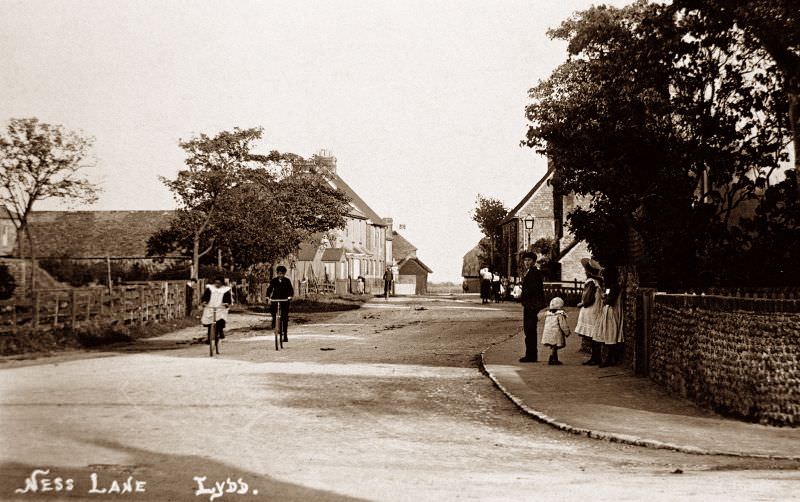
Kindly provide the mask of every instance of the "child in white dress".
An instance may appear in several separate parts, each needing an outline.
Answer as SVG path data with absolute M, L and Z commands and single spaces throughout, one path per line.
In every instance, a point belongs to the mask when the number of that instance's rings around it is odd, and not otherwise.
M 551 354 L 547 364 L 554 365 L 559 365 L 563 364 L 558 360 L 558 350 L 565 347 L 566 343 L 566 339 L 571 333 L 567 320 L 567 313 L 563 310 L 564 302 L 560 297 L 555 297 L 550 302 L 545 320 L 542 337 L 542 344 L 551 348 Z

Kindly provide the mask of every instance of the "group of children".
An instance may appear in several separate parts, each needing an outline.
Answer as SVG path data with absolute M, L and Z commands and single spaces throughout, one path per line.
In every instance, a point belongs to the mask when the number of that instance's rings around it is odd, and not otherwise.
M 587 365 L 597 365 L 601 367 L 612 364 L 608 354 L 603 358 L 603 346 L 610 347 L 622 342 L 621 300 L 617 281 L 609 280 L 609 288 L 603 291 L 603 268 L 594 260 L 584 258 L 581 262 L 586 272 L 587 277 L 583 290 L 575 333 L 591 339 L 591 358 L 582 364 Z M 551 300 L 546 313 L 541 343 L 550 348 L 551 352 L 548 364 L 555 365 L 563 364 L 558 360 L 558 350 L 566 346 L 566 339 L 571 333 L 567 320 L 567 314 L 564 308 L 564 301 L 558 296 Z

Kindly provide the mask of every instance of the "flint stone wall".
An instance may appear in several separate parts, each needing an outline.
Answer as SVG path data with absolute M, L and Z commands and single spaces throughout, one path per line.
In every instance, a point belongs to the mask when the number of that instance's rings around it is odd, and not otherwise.
M 669 391 L 724 414 L 772 425 L 800 426 L 800 300 L 763 299 L 684 295 L 656 295 L 649 339 L 649 376 Z

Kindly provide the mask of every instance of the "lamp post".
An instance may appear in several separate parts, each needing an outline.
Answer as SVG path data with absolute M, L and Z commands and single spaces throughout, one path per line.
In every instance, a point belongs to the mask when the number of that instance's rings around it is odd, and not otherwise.
M 530 250 L 531 242 L 531 232 L 534 227 L 534 219 L 532 215 L 527 215 L 524 219 L 524 224 L 526 231 L 527 238 L 527 242 L 526 251 Z

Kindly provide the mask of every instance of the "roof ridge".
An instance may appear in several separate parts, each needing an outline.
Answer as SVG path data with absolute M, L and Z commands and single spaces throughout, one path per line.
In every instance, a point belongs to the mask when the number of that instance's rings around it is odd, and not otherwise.
M 515 215 L 515 213 L 523 207 L 545 182 L 551 175 L 555 170 L 553 167 L 549 167 L 545 174 L 523 198 L 514 208 L 510 210 L 500 223 L 500 225 L 504 224 L 511 220 Z

